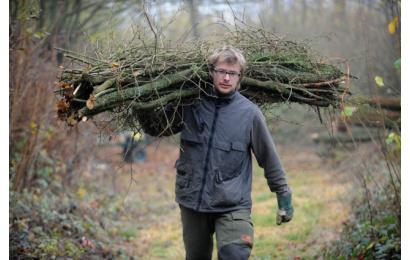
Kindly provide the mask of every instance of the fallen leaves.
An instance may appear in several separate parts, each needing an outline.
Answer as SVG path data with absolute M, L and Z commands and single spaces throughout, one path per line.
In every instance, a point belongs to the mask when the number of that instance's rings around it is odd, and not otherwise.
M 80 198 L 82 200 L 84 199 L 86 194 L 86 190 L 82 188 L 79 188 L 76 193 Z
M 84 236 L 82 238 L 82 245 L 85 246 L 93 248 L 95 248 L 95 246 L 92 242 L 91 240 Z
M 65 100 L 59 100 L 61 101 L 56 101 L 54 102 L 56 106 L 57 116 L 56 120 L 66 120 L 68 109 L 70 107 L 69 103 L 65 102 Z
M 75 125 L 78 124 L 78 120 L 77 120 L 73 117 L 75 116 L 73 111 L 70 116 L 71 117 L 68 117 L 66 121 L 67 121 L 67 123 L 71 125 Z
M 30 125 L 30 130 L 31 134 L 35 134 L 36 132 L 37 123 L 36 125 L 33 121 Z
M 72 98 L 74 91 L 74 90 L 73 86 L 65 82 L 59 83 L 59 87 L 62 89 L 62 93 L 64 93 L 63 98 L 59 101 L 55 101 L 54 103 L 56 106 L 55 111 L 57 111 L 57 116 L 56 120 L 66 120 L 69 107 L 70 107 L 70 102 Z

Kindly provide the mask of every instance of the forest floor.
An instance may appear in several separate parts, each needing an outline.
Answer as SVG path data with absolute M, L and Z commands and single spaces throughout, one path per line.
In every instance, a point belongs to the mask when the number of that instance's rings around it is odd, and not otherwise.
M 255 161 L 254 166 L 253 188 L 252 197 L 253 201 L 252 218 L 255 234 L 255 241 L 252 253 L 251 259 L 320 259 L 320 252 L 325 245 L 338 238 L 342 230 L 343 222 L 347 219 L 350 208 L 348 201 L 344 200 L 349 190 L 349 185 L 330 161 L 318 155 L 317 149 L 312 145 L 302 147 L 297 143 L 290 145 L 276 145 L 287 173 L 288 182 L 294 191 L 293 202 L 295 213 L 291 222 L 277 226 L 275 221 L 277 206 L 276 196 L 270 192 L 263 175 L 263 171 Z M 123 234 L 126 238 L 119 247 L 123 248 L 129 256 L 139 259 L 184 259 L 184 249 L 180 219 L 179 210 L 174 200 L 174 163 L 178 156 L 178 147 L 172 139 L 158 143 L 154 142 L 145 149 L 147 156 L 147 161 L 127 164 L 111 175 L 111 181 L 104 173 L 98 182 L 105 183 L 123 197 L 122 208 L 124 216 L 118 224 L 122 226 Z M 110 154 L 117 154 L 121 152 L 120 148 L 115 152 L 116 148 L 100 149 L 101 156 L 105 157 Z

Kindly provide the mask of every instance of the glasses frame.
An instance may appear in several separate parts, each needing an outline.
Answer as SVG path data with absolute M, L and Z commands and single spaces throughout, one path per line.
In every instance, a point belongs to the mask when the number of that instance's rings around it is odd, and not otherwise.
M 239 79 L 241 75 L 241 73 L 232 72 L 228 72 L 223 70 L 219 70 L 215 68 L 213 68 L 213 70 L 219 78 L 223 78 L 227 75 L 229 75 L 229 78 L 235 79 Z

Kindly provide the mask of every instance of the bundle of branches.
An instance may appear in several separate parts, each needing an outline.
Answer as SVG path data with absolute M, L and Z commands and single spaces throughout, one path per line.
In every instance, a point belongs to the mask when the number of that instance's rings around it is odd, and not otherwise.
M 115 123 L 116 127 L 126 124 L 137 125 L 134 112 L 151 113 L 168 105 L 189 105 L 193 100 L 202 98 L 207 93 L 206 88 L 212 87 L 207 60 L 214 50 L 223 45 L 231 45 L 241 50 L 247 61 L 247 70 L 241 83 L 240 92 L 259 106 L 281 102 L 295 102 L 317 107 L 340 107 L 343 93 L 347 90 L 341 84 L 348 76 L 334 65 L 317 61 L 318 56 L 304 45 L 278 36 L 260 29 L 249 28 L 239 29 L 224 35 L 218 35 L 218 41 L 207 37 L 208 41 L 160 42 L 157 36 L 151 42 L 145 40 L 131 46 L 121 46 L 120 50 L 106 54 L 100 52 L 93 56 L 64 50 L 65 56 L 82 67 L 71 69 L 65 68 L 59 78 L 59 90 L 54 92 L 62 97 L 56 102 L 59 119 L 75 126 L 80 120 L 85 121 L 101 113 L 113 115 L 108 122 Z

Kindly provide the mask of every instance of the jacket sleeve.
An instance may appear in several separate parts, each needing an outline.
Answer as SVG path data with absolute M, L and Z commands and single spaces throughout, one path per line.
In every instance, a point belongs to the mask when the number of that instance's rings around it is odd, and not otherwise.
M 181 131 L 182 127 L 182 118 L 183 110 L 181 106 L 176 107 L 168 106 L 163 109 L 156 111 L 142 111 L 138 112 L 137 117 L 143 131 L 147 134 L 151 136 L 159 137 L 166 136 L 170 136 L 175 134 Z
M 260 110 L 258 109 L 255 116 L 251 132 L 251 148 L 254 154 L 259 166 L 264 169 L 264 174 L 271 192 L 275 192 L 278 197 L 286 196 L 292 193 L 291 189 L 288 185 L 284 168 L 280 159 L 277 153 L 275 145 L 267 126 L 265 118 Z

